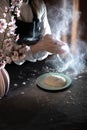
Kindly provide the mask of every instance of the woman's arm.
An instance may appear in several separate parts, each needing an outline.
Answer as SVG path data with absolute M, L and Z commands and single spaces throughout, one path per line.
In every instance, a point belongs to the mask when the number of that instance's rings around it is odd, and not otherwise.
M 63 53 L 63 50 L 61 50 L 61 46 L 64 44 L 60 44 L 60 42 L 54 39 L 52 35 L 48 35 L 48 34 L 52 33 L 51 32 L 48 21 L 47 16 L 46 8 L 44 4 L 44 6 L 43 11 L 41 19 L 43 21 L 44 29 L 44 34 L 43 38 L 34 45 L 30 46 L 30 47 L 25 44 L 26 45 L 18 45 L 15 43 L 14 42 L 14 46 L 12 50 L 12 59 L 14 63 L 15 61 L 15 63 L 20 65 L 24 63 L 26 60 L 35 62 L 37 60 L 42 59 L 42 60 L 48 56 L 48 52 L 54 53 L 55 54 L 59 54 Z M 3 1 L 5 0 L 1 0 Z M 45 35 L 46 33 L 47 35 Z M 8 19 L 9 21 L 9 18 Z
M 43 23 L 43 31 L 44 29 L 43 35 L 50 34 L 51 34 L 51 30 L 48 19 L 47 13 L 47 9 L 45 4 L 43 0 L 42 2 L 41 9 L 40 14 L 41 12 L 41 20 Z
M 44 12 L 42 16 L 42 20 L 44 24 L 43 23 L 44 27 L 44 35 L 49 34 L 51 34 L 51 29 L 48 21 L 47 12 L 46 5 L 44 3 L 43 7 L 44 5 Z

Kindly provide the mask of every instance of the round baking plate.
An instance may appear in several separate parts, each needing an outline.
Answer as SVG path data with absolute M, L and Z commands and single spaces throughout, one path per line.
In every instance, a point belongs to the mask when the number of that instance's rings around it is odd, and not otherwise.
M 72 82 L 71 78 L 68 76 L 64 74 L 60 73 L 59 73 L 49 72 L 51 73 L 47 73 L 43 74 L 37 78 L 36 83 L 40 88 L 47 90 L 53 91 L 62 90 L 70 86 Z M 44 79 L 49 76 L 60 76 L 64 78 L 65 78 L 66 82 L 66 84 L 64 86 L 60 87 L 59 86 L 57 87 L 53 86 L 55 87 L 51 86 L 49 86 L 44 83 Z

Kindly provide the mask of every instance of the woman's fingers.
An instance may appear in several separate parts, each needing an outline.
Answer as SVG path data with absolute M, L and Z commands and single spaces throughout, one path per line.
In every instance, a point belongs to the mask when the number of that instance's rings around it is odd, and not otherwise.
M 55 54 L 61 54 L 67 52 L 67 49 L 66 48 L 67 44 L 61 41 L 56 40 L 52 35 L 47 34 L 47 35 L 44 36 L 42 40 L 43 42 L 44 51 L 45 50 Z

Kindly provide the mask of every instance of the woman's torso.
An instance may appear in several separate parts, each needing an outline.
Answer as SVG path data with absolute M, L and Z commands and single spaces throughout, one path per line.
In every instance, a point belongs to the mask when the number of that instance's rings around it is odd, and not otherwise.
M 29 45 L 35 44 L 42 36 L 43 25 L 42 23 L 35 13 L 31 4 L 31 3 L 28 4 L 24 2 L 23 3 L 20 9 L 21 13 L 20 12 L 20 17 L 16 19 L 16 26 L 17 24 L 16 34 L 19 34 L 19 38 L 18 42 L 19 44 L 24 43 L 28 44 Z

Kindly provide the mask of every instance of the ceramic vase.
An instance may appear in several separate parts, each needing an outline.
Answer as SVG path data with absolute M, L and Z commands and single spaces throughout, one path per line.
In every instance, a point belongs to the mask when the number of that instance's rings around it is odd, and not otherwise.
M 5 63 L 3 62 L 2 64 L 0 61 L 0 98 L 1 98 L 6 95 L 9 89 L 10 82 L 10 78 L 8 73 L 6 69 L 5 68 Z

